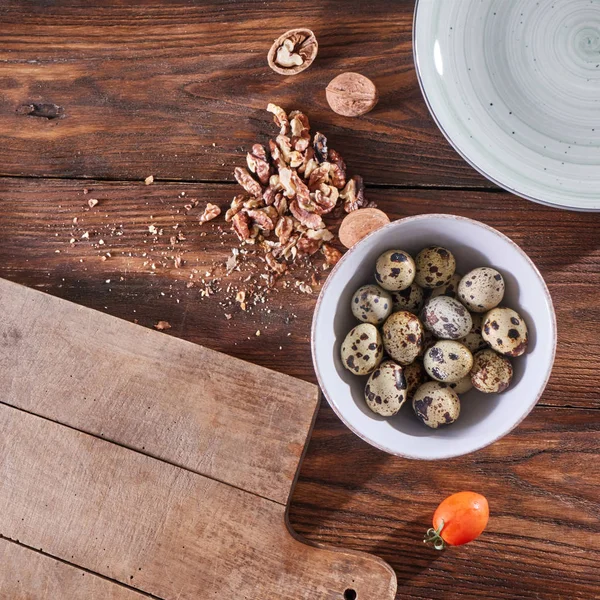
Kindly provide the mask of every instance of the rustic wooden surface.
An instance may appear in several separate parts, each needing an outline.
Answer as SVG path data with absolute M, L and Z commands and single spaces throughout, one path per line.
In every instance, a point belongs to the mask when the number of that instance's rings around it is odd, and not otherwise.
M 532 204 L 495 189 L 460 160 L 435 127 L 420 96 L 412 62 L 410 37 L 413 2 L 268 2 L 136 3 L 30 2 L 11 0 L 0 5 L 0 175 L 0 276 L 151 327 L 161 319 L 171 322 L 170 334 L 314 382 L 309 349 L 309 325 L 315 297 L 292 288 L 272 292 L 269 302 L 243 311 L 222 292 L 202 297 L 204 269 L 222 272 L 234 238 L 221 221 L 200 227 L 196 216 L 207 200 L 224 205 L 234 192 L 231 166 L 241 164 L 249 142 L 267 138 L 273 128 L 263 108 L 269 100 L 305 109 L 356 173 L 362 173 L 370 184 L 369 196 L 394 218 L 426 212 L 456 213 L 478 219 L 511 236 L 534 259 L 550 287 L 558 317 L 559 343 L 553 376 L 537 408 L 512 435 L 475 455 L 440 463 L 413 463 L 377 452 L 350 433 L 323 402 L 292 502 L 289 518 L 294 529 L 313 541 L 373 552 L 391 563 L 399 578 L 399 598 L 444 599 L 587 599 L 600 597 L 600 576 L 596 567 L 600 528 L 600 380 L 596 358 L 600 353 L 600 215 L 564 212 Z M 470 488 L 488 495 L 492 515 L 488 529 L 477 543 L 439 555 L 422 545 L 421 537 L 438 502 L 448 493 Z M 275 35 L 300 23 L 314 29 L 320 41 L 320 56 L 309 70 L 294 78 L 280 78 L 266 69 L 264 57 Z M 328 111 L 323 89 L 334 74 L 353 68 L 373 78 L 383 95 L 379 106 L 366 117 L 349 121 Z M 180 248 L 170 248 L 168 235 L 151 240 L 147 227 L 178 224 L 187 236 Z M 32 104 L 58 105 L 58 119 L 24 114 Z M 242 289 L 244 271 L 223 280 Z M 167 181 L 144 187 L 142 179 L 151 174 Z M 197 208 L 188 212 L 183 207 L 189 197 L 200 200 Z M 88 210 L 89 197 L 101 199 L 97 207 Z M 185 262 L 177 269 L 172 258 L 179 253 Z M 55 110 L 38 106 L 33 113 Z M 290 280 L 304 278 L 300 270 Z
M 145 329 L 4 280 L 0 280 L 1 341 L 0 386 L 5 392 L 3 399 L 5 403 L 138 451 L 286 506 L 313 421 L 319 398 L 316 386 L 201 347 Z
M 403 185 L 492 186 L 470 168 L 444 143 L 441 133 L 432 126 L 413 69 L 411 39 L 413 5 L 411 1 L 370 3 L 368 11 L 360 1 L 317 0 L 176 2 L 151 0 L 142 3 L 63 1 L 50 5 L 39 0 L 6 0 L 0 7 L 0 134 L 11 142 L 0 146 L 0 174 L 140 180 L 150 174 L 161 179 L 216 181 L 233 180 L 231 162 L 243 158 L 242 150 L 270 131 L 271 116 L 263 110 L 270 99 L 285 107 L 307 110 L 315 127 L 327 129 L 339 147 L 345 149 L 345 160 L 369 182 Z M 377 110 L 363 118 L 350 120 L 329 111 L 324 92 L 328 82 L 342 71 L 363 71 L 376 81 L 381 96 Z M 293 78 L 283 77 L 266 68 L 265 57 L 274 38 L 300 23 L 318 34 L 319 54 L 314 67 Z
M 0 571 L 0 589 L 3 597 L 12 599 L 21 598 L 36 600 L 45 596 L 49 598 L 64 598 L 68 595 L 69 600 L 89 600 L 93 598 L 102 598 L 106 600 L 147 600 L 148 596 L 68 564 L 4 539 L 0 539 L 0 562 L 3 567 Z
M 350 588 L 362 597 L 393 600 L 397 580 L 391 568 L 379 558 L 344 550 L 316 548 L 299 540 L 288 532 L 283 505 L 95 437 L 5 405 L 0 405 L 0 505 L 0 532 L 27 547 L 41 549 L 48 554 L 165 600 L 192 600 L 203 597 L 225 600 L 235 597 L 277 598 L 283 600 L 331 600 L 342 597 Z M 117 419 L 106 410 L 104 416 L 108 438 Z M 39 600 L 55 600 L 47 593 L 38 595 Z M 89 600 L 102 600 L 99 595 Z M 71 597 L 67 589 L 63 597 Z

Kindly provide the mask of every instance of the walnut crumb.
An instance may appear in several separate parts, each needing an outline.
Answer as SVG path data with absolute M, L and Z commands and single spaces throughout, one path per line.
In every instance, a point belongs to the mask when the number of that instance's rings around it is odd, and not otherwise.
M 97 204 L 98 206 L 99 201 L 98 199 L 90 198 L 88 201 L 88 205 L 90 208 L 94 208 Z
M 151 176 L 146 177 L 144 181 L 146 185 L 150 185 L 154 182 L 154 178 L 153 175 L 149 175 Z
M 170 329 L 171 327 L 170 323 L 167 321 L 158 321 L 154 326 L 154 328 L 161 331 L 164 330 Z

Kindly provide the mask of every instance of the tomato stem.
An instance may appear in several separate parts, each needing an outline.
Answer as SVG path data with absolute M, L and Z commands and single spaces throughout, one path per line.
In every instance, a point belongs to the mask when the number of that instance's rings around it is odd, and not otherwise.
M 441 536 L 441 533 L 444 526 L 444 520 L 442 519 L 440 524 L 437 529 L 431 528 L 427 530 L 426 535 L 424 539 L 424 543 L 431 543 L 436 550 L 441 551 L 446 547 L 446 543 Z

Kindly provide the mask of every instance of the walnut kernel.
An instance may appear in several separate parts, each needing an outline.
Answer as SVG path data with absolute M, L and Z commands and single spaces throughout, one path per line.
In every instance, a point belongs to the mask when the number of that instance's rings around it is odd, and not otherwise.
M 207 203 L 204 212 L 200 215 L 199 220 L 200 223 L 205 223 L 215 218 L 221 214 L 221 209 L 216 205 L 211 203 Z
M 303 28 L 299 28 L 288 31 L 275 40 L 268 53 L 268 63 L 271 68 L 279 74 L 286 75 L 295 75 L 307 69 L 312 63 L 316 57 L 318 50 L 318 44 L 315 35 L 311 30 Z

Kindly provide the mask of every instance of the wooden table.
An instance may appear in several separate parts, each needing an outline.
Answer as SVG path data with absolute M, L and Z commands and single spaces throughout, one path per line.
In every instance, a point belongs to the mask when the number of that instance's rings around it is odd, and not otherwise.
M 599 599 L 600 503 L 600 299 L 600 215 L 565 212 L 529 203 L 495 188 L 460 159 L 437 130 L 422 100 L 414 71 L 411 43 L 413 2 L 306 0 L 273 2 L 181 1 L 110 2 L 3 0 L 0 15 L 0 276 L 150 327 L 162 320 L 170 322 L 168 333 L 313 382 L 308 329 L 321 278 L 312 295 L 301 293 L 295 285 L 280 286 L 266 303 L 244 311 L 221 290 L 210 294 L 201 281 L 226 261 L 236 240 L 221 220 L 201 226 L 196 219 L 207 200 L 225 207 L 236 189 L 231 173 L 252 143 L 273 133 L 271 117 L 263 110 L 269 101 L 306 110 L 315 126 L 326 132 L 353 172 L 364 175 L 370 198 L 394 218 L 429 212 L 453 213 L 476 218 L 509 235 L 529 254 L 544 275 L 554 299 L 559 329 L 558 357 L 547 389 L 535 410 L 513 434 L 474 455 L 442 462 L 416 463 L 382 454 L 355 437 L 323 402 L 290 509 L 292 527 L 313 541 L 376 553 L 392 565 L 399 578 L 399 598 Z M 420 542 L 436 505 L 446 494 L 463 489 L 479 490 L 489 498 L 492 515 L 487 532 L 476 544 L 438 554 Z M 347 70 L 360 71 L 375 80 L 382 98 L 375 111 L 360 119 L 341 118 L 328 109 L 323 88 L 334 75 Z M 279 77 L 266 66 L 266 53 L 274 37 L 297 25 L 313 28 L 321 44 L 318 59 L 307 72 L 292 78 Z M 151 237 L 148 226 L 184 233 L 186 239 L 172 246 L 168 235 Z M 244 271 L 230 274 L 231 285 L 243 287 Z M 183 207 L 195 199 L 199 204 L 190 211 Z M 153 185 L 143 185 L 149 174 L 156 178 Z M 100 200 L 94 208 L 87 207 L 90 198 Z

